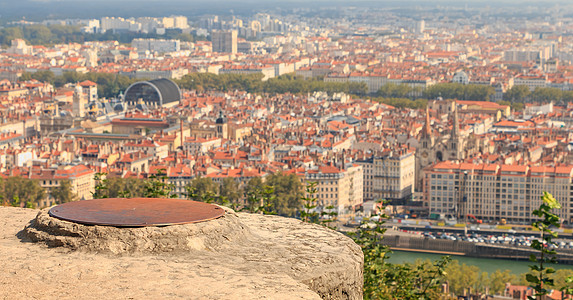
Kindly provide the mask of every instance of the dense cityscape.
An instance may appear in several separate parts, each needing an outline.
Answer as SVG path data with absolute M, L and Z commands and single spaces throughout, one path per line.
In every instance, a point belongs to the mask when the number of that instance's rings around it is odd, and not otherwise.
M 558 241 L 556 248 L 568 251 L 573 247 L 573 104 L 573 7 L 569 4 L 524 7 L 520 12 L 465 4 L 461 6 L 414 7 L 410 9 L 356 6 L 325 8 L 310 7 L 266 9 L 247 14 L 140 16 L 104 16 L 96 18 L 19 18 L 0 15 L 0 167 L 2 203 L 9 206 L 44 208 L 71 201 L 94 199 L 105 177 L 109 197 L 142 197 L 142 179 L 161 178 L 175 198 L 211 198 L 231 203 L 234 208 L 246 207 L 253 192 L 263 190 L 265 185 L 273 186 L 275 214 L 299 218 L 305 197 L 314 197 L 313 212 L 336 217 L 336 226 L 350 228 L 385 208 L 393 227 L 412 226 L 400 234 L 415 234 L 437 225 L 467 230 L 466 234 L 425 232 L 426 238 L 531 247 L 532 236 L 519 234 L 540 217 L 531 213 L 541 205 L 543 192 L 551 193 L 561 206 L 554 211 L 562 227 L 557 231 L 570 237 Z M 497 233 L 468 235 L 467 229 L 480 230 L 511 230 L 511 237 Z

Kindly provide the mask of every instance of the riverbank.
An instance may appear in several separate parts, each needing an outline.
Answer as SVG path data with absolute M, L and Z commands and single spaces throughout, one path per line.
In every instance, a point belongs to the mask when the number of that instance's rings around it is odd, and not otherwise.
M 464 256 L 451 255 L 453 260 L 458 260 L 460 264 L 464 264 L 478 267 L 483 272 L 491 274 L 497 270 L 503 271 L 506 270 L 510 270 L 512 274 L 518 276 L 529 271 L 530 262 L 507 259 L 499 259 L 479 258 Z M 393 250 L 386 261 L 390 263 L 400 264 L 409 263 L 413 263 L 417 260 L 425 260 L 436 261 L 447 254 L 428 253 Z M 573 270 L 573 266 L 569 265 L 555 264 L 551 264 L 551 267 L 558 269 L 568 269 Z
M 435 253 L 463 254 L 465 256 L 480 258 L 490 258 L 519 260 L 528 261 L 531 254 L 536 255 L 538 252 L 528 247 L 521 247 L 505 245 L 496 245 L 455 240 L 431 239 L 425 238 L 417 235 L 401 234 L 394 235 L 388 234 L 384 236 L 382 243 L 392 248 L 411 251 Z M 556 256 L 558 263 L 563 264 L 573 265 L 573 253 L 564 249 Z

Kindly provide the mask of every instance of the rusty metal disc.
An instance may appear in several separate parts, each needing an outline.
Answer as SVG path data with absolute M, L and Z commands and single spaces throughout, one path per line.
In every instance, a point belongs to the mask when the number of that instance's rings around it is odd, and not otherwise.
M 91 225 L 100 225 L 122 227 L 161 226 L 193 223 L 207 221 L 220 217 L 224 215 L 224 210 L 216 205 L 201 202 L 179 199 L 151 198 L 109 198 L 107 199 L 100 199 L 70 202 L 58 205 L 50 209 L 49 215 L 56 218 L 77 223 Z

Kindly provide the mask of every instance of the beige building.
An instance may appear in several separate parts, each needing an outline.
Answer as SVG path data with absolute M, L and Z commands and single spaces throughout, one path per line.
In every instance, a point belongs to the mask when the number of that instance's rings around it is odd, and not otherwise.
M 123 149 L 126 153 L 137 152 L 141 152 L 146 155 L 150 155 L 159 159 L 163 159 L 167 157 L 169 151 L 168 144 L 155 141 L 151 140 L 144 140 L 137 142 L 129 142 L 124 145 Z
M 537 88 L 542 88 L 546 87 L 548 83 L 546 75 L 519 75 L 514 78 L 514 85 L 524 85 L 528 87 L 531 92 L 535 90 Z
M 573 165 L 558 167 L 474 164 L 464 163 L 459 164 L 446 161 L 430 167 L 426 170 L 425 179 L 424 200 L 428 202 L 430 214 L 437 214 L 450 215 L 462 220 L 471 218 L 470 214 L 479 219 L 486 221 L 499 221 L 504 218 L 510 223 L 529 224 L 536 219 L 531 212 L 541 205 L 540 196 L 546 191 L 552 194 L 563 207 L 556 212 L 565 224 L 571 224 L 573 217 L 571 212 Z
M 391 151 L 379 152 L 375 155 L 369 158 L 356 161 L 356 163 L 362 166 L 364 170 L 363 174 L 364 190 L 364 198 L 368 200 L 379 200 L 383 199 L 390 200 L 407 200 L 411 198 L 414 191 L 415 169 L 415 154 L 411 151 L 403 149 L 396 151 Z
M 355 208 L 363 203 L 363 170 L 362 166 L 356 165 L 348 165 L 346 169 L 341 169 L 331 165 L 317 167 L 318 169 L 306 171 L 305 180 L 308 182 L 316 182 L 317 193 L 314 195 L 317 199 L 317 209 L 320 211 L 329 206 L 333 206 L 339 215 L 344 215 L 350 212 L 353 212 Z
M 190 137 L 197 138 L 212 139 L 210 138 L 217 137 L 227 139 L 229 136 L 229 129 L 228 122 L 227 118 L 223 114 L 221 110 L 218 117 L 214 124 L 210 121 L 205 121 L 201 120 L 190 123 Z
M 197 137 L 190 137 L 185 139 L 184 145 L 183 147 L 186 152 L 193 153 L 204 153 L 214 148 L 221 146 L 222 139 L 218 137 L 205 138 Z
M 77 195 L 77 200 L 85 200 L 93 198 L 92 194 L 95 190 L 95 183 L 94 178 L 95 172 L 84 165 L 78 165 L 74 166 L 63 166 L 56 169 L 45 169 L 33 170 L 30 174 L 30 178 L 38 180 L 40 185 L 46 190 L 46 199 L 39 206 L 46 207 L 51 206 L 55 204 L 55 200 L 50 195 L 51 190 L 59 186 L 63 180 L 68 180 L 71 186 L 72 192 Z

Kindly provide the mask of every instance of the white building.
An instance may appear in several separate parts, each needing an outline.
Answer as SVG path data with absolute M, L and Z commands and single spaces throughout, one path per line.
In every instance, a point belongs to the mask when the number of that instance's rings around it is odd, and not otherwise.
M 356 161 L 356 164 L 361 165 L 364 169 L 363 173 L 364 177 L 363 181 L 364 185 L 364 198 L 370 200 L 379 200 L 383 199 L 394 200 L 407 200 L 412 197 L 414 191 L 415 169 L 415 154 L 406 150 L 399 150 L 397 151 L 390 151 L 382 152 L 369 158 Z
M 175 52 L 180 51 L 181 47 L 180 46 L 180 41 L 172 39 L 171 40 L 157 39 L 134 39 L 130 45 L 138 50 L 138 53 L 140 53 L 148 51 L 162 53 L 171 52 Z
M 455 83 L 460 83 L 465 85 L 469 83 L 469 77 L 466 72 L 462 71 L 457 71 L 454 75 L 452 79 L 452 82 Z

